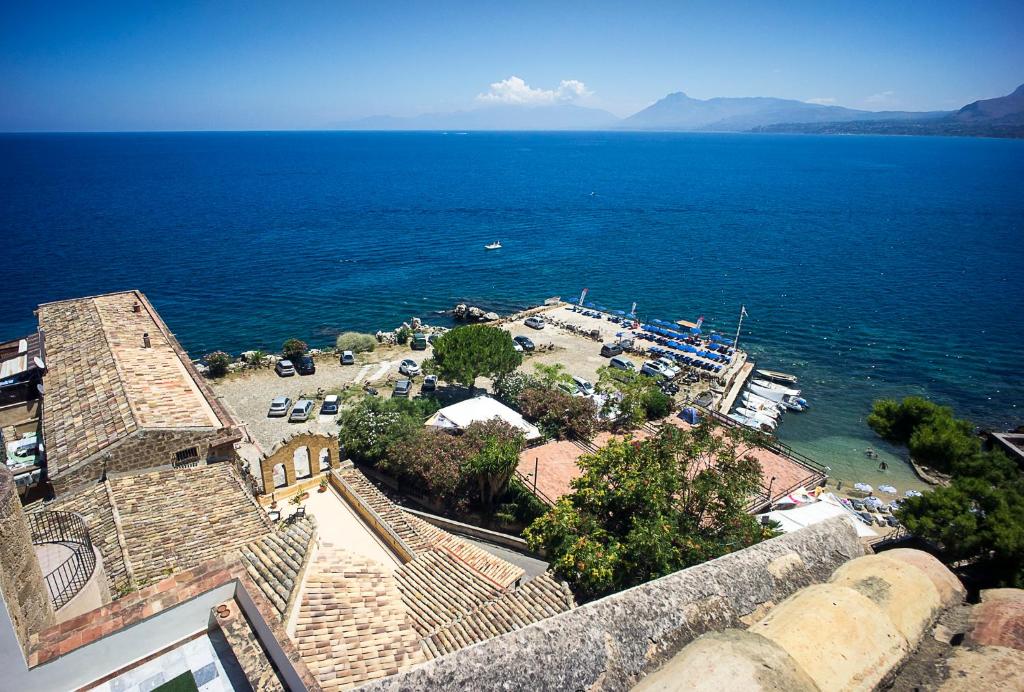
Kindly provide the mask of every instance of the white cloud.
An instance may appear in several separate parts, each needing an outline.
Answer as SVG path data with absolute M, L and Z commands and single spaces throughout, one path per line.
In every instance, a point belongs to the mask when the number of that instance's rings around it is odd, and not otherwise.
M 576 80 L 562 80 L 557 89 L 548 90 L 530 87 L 522 78 L 513 75 L 504 80 L 490 84 L 489 91 L 477 95 L 476 100 L 483 103 L 500 104 L 510 104 L 531 106 L 570 102 L 592 94 L 582 81 Z
M 883 103 L 889 101 L 894 96 L 895 92 L 891 90 L 887 90 L 879 93 L 873 94 L 865 98 L 865 102 L 870 103 Z
M 806 103 L 821 105 L 834 105 L 837 103 L 837 99 L 832 97 L 818 97 L 814 98 L 806 99 Z

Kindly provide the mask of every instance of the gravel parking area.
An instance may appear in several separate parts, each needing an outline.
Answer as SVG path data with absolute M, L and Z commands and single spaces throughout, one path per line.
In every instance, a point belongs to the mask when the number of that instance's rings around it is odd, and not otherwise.
M 318 416 L 323 396 L 327 394 L 339 394 L 348 387 L 367 383 L 377 388 L 382 395 L 389 396 L 393 382 L 399 378 L 398 365 L 403 358 L 411 358 L 420 363 L 429 352 L 413 351 L 406 347 L 380 347 L 375 352 L 356 355 L 356 364 L 341 366 L 336 355 L 316 356 L 316 374 L 304 376 L 279 377 L 272 368 L 234 373 L 210 384 L 214 390 L 247 428 L 253 439 L 266 451 L 285 438 L 299 431 L 311 431 L 337 434 L 338 427 L 334 416 Z M 275 396 L 288 396 L 295 402 L 302 398 L 310 398 L 316 402 L 314 413 L 307 422 L 288 423 L 287 417 L 271 418 L 266 415 L 271 401 Z

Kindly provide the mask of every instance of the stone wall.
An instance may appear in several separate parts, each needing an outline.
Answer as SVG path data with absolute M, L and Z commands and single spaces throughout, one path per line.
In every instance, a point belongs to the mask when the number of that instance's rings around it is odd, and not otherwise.
M 195 447 L 197 454 L 195 461 L 199 464 L 205 464 L 208 456 L 222 460 L 227 452 L 223 441 L 224 431 L 208 429 L 190 430 L 140 430 L 109 447 L 89 460 L 58 473 L 50 479 L 56 495 L 61 495 L 99 481 L 107 474 L 116 474 L 170 467 L 177 463 L 176 453 Z
M 264 495 L 272 494 L 275 490 L 284 490 L 296 484 L 298 480 L 294 463 L 295 452 L 305 446 L 309 453 L 310 477 L 320 474 L 319 461 L 321 451 L 326 449 L 329 453 L 329 461 L 331 470 L 339 467 L 339 448 L 337 436 L 306 432 L 295 435 L 273 448 L 260 462 L 260 473 Z M 275 489 L 273 477 L 273 468 L 279 464 L 283 466 L 285 474 L 285 485 Z
M 431 661 L 407 672 L 365 685 L 361 690 L 392 691 L 415 689 L 492 689 L 627 690 L 690 642 L 707 632 L 749 625 L 778 603 L 807 585 L 826 581 L 837 567 L 865 552 L 852 526 L 842 519 L 836 519 L 777 538 L 584 605 L 508 634 Z
M 55 616 L 32 541 L 30 528 L 21 504 L 12 475 L 6 467 L 0 464 L 0 589 L 14 625 L 15 632 L 27 657 L 29 637 L 54 623 Z

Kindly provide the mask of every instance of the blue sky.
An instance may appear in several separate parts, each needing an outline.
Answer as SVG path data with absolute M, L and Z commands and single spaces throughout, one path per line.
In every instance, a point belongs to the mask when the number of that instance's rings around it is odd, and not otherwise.
M 876 110 L 955 109 L 973 100 L 1006 94 L 1024 81 L 1024 2 L 727 2 L 458 2 L 261 2 L 40 3 L 6 1 L 0 16 L 0 130 L 314 129 L 372 114 L 408 115 L 480 107 L 492 102 L 544 103 L 573 102 L 627 116 L 674 90 L 696 97 L 768 95 Z

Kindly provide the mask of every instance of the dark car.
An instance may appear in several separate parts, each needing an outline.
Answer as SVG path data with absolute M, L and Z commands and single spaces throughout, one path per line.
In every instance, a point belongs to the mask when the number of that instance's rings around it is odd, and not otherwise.
M 313 375 L 316 371 L 315 363 L 312 357 L 307 355 L 297 358 L 294 362 L 296 372 L 300 375 Z
M 529 337 L 523 336 L 516 336 L 513 340 L 522 347 L 524 351 L 531 352 L 535 350 L 535 345 Z
M 604 357 L 611 357 L 619 355 L 623 353 L 623 347 L 619 344 L 603 344 L 600 351 L 600 355 Z
M 407 379 L 402 379 L 395 383 L 392 396 L 395 397 L 408 397 L 411 391 L 412 385 L 411 381 Z
M 421 392 L 431 392 L 436 390 L 438 379 L 437 375 L 427 375 L 424 379 L 421 388 Z

